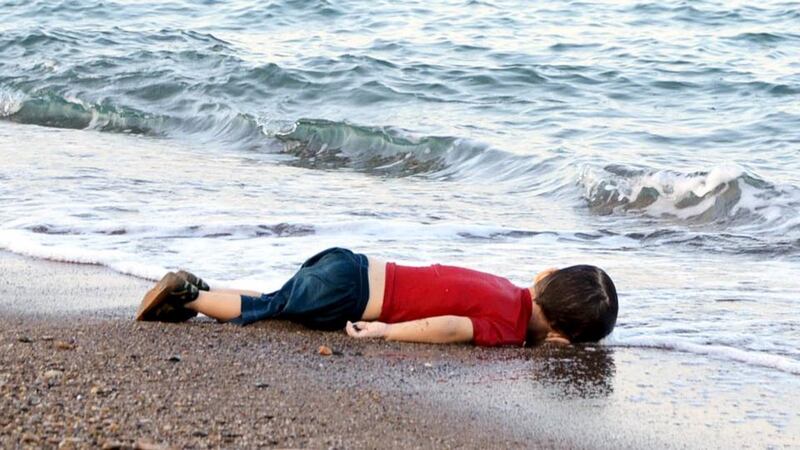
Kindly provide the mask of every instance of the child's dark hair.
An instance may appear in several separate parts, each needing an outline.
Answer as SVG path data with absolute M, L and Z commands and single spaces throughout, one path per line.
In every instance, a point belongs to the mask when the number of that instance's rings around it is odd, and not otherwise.
M 598 341 L 609 334 L 614 328 L 618 311 L 618 301 L 615 287 L 610 277 L 600 268 L 589 265 L 577 265 L 558 270 L 536 283 L 536 302 L 540 307 L 551 328 L 563 334 L 573 343 Z

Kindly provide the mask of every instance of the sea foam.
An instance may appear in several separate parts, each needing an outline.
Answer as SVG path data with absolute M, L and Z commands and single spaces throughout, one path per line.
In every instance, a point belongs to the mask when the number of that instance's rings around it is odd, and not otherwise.
M 653 336 L 640 336 L 622 337 L 616 332 L 604 340 L 602 344 L 613 347 L 655 348 L 704 355 L 717 360 L 741 362 L 750 365 L 775 369 L 792 374 L 800 374 L 800 361 L 779 355 L 709 343 L 697 343 L 689 340 L 676 337 Z

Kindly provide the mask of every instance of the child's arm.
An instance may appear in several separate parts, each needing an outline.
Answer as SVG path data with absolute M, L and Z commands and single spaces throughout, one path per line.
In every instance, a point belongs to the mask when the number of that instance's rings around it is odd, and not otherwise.
M 382 337 L 388 340 L 430 343 L 446 343 L 469 342 L 473 339 L 473 329 L 471 320 L 466 317 L 452 316 L 440 316 L 411 321 L 389 324 L 376 321 L 370 322 L 360 321 L 355 323 L 347 322 L 346 329 L 349 336 L 358 338 L 373 337 Z

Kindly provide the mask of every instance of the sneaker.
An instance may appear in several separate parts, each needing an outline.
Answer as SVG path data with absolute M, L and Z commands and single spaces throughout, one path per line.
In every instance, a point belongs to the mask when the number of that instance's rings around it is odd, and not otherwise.
M 151 313 L 152 320 L 164 322 L 177 323 L 184 322 L 198 315 L 198 313 L 193 310 L 179 306 L 175 306 L 168 302 L 165 302 L 152 310 Z
M 209 285 L 200 278 L 193 274 L 189 272 L 184 270 L 180 270 L 175 274 L 179 277 L 187 281 L 199 289 L 205 291 L 209 291 L 210 289 Z
M 181 306 L 192 301 L 196 300 L 199 294 L 199 290 L 197 286 L 175 274 L 179 281 L 178 286 L 171 291 L 169 295 L 170 297 L 169 302 L 176 306 Z
M 164 305 L 168 305 L 174 310 L 187 310 L 181 306 L 195 300 L 199 294 L 198 288 L 170 271 L 149 291 L 145 295 L 137 311 L 136 316 L 136 321 L 158 321 L 156 320 L 173 321 L 165 319 L 176 319 L 191 315 L 188 313 L 183 313 L 169 312 L 169 309 L 164 309 Z

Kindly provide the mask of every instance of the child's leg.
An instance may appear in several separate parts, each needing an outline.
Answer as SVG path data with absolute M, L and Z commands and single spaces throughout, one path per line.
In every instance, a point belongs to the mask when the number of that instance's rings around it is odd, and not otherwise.
M 228 321 L 236 318 L 241 315 L 241 294 L 248 295 L 247 291 L 225 290 L 215 290 L 211 291 L 200 291 L 197 299 L 184 305 L 187 308 L 201 313 L 221 321 Z M 257 296 L 262 294 L 251 292 Z
M 224 293 L 231 294 L 244 295 L 254 297 L 259 297 L 263 294 L 260 292 L 246 290 L 213 288 L 209 291 L 212 293 Z

